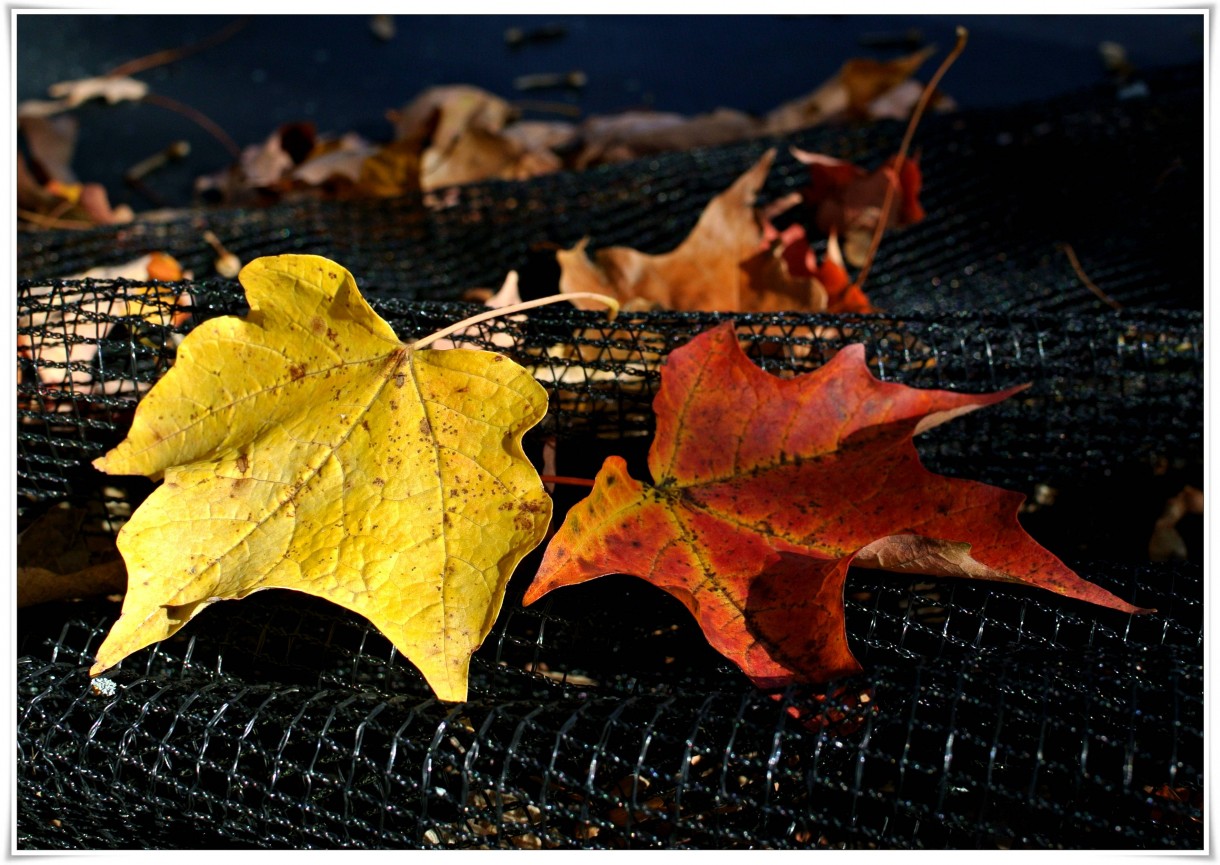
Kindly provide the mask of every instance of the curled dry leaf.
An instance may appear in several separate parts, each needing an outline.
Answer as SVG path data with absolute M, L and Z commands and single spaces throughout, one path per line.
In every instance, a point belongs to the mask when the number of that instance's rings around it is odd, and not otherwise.
M 31 162 L 40 173 L 48 179 L 64 184 L 73 184 L 79 181 L 71 167 L 79 132 L 79 120 L 75 116 L 63 115 L 52 117 L 18 117 L 19 130 L 26 142 Z
M 139 101 L 147 95 L 149 88 L 146 83 L 129 77 L 115 76 L 104 76 L 55 83 L 47 91 L 54 98 L 64 100 L 70 108 L 96 98 L 104 99 L 109 105 L 125 101 Z
M 852 281 L 844 265 L 844 261 L 835 230 L 830 231 L 826 254 L 820 264 L 808 242 L 804 227 L 797 222 L 780 232 L 768 223 L 764 227 L 767 238 L 777 247 L 779 257 L 783 262 L 788 272 L 797 276 L 813 278 L 826 292 L 825 311 L 831 313 L 870 313 L 877 312 L 860 287 Z
M 515 112 L 508 102 L 482 89 L 464 84 L 430 88 L 401 110 L 389 112 L 389 118 L 395 127 L 394 148 L 403 154 L 414 154 L 418 159 L 418 188 L 426 192 L 449 186 L 489 179 L 524 179 L 557 170 L 562 164 L 547 145 L 538 143 L 539 130 L 529 129 L 510 136 L 504 132 Z M 408 191 L 410 187 L 402 187 L 399 192 Z
M 143 647 L 169 637 L 216 600 L 237 599 L 267 588 L 297 589 L 331 601 L 368 618 L 417 667 L 442 701 L 466 699 L 470 657 L 490 631 L 510 576 L 522 557 L 544 538 L 552 507 L 537 473 L 522 451 L 520 437 L 546 414 L 546 394 L 526 370 L 499 354 L 469 350 L 431 351 L 404 344 L 363 299 L 350 272 L 318 256 L 288 255 L 254 260 L 239 274 L 251 310 L 247 317 L 218 317 L 195 327 L 179 348 L 175 364 L 139 404 L 128 437 L 93 465 L 110 474 L 140 474 L 165 481 L 134 513 L 117 538 L 130 578 L 121 616 L 100 646 L 91 673 L 97 675 Z
M 843 604 L 844 579 L 849 565 L 947 577 L 968 577 L 1034 586 L 1129 613 L 1143 611 L 1077 576 L 1024 532 L 1016 518 L 1023 496 L 980 483 L 937 476 L 922 467 L 911 437 L 962 414 L 1007 399 L 1024 387 L 980 395 L 917 389 L 877 380 L 868 369 L 863 345 L 848 346 L 817 371 L 785 380 L 753 365 L 740 349 L 733 325 L 726 322 L 668 355 L 654 406 L 658 424 L 648 460 L 654 486 L 631 479 L 621 457 L 608 457 L 588 498 L 573 508 L 549 545 L 524 602 L 533 603 L 549 591 L 617 572 L 641 577 L 677 597 L 694 614 L 710 643 L 763 688 L 824 681 L 861 669 L 847 644 Z
M 586 254 L 587 238 L 570 250 L 558 251 L 561 293 L 589 291 L 612 295 L 622 303 L 642 301 L 678 311 L 709 310 L 755 312 L 788 310 L 823 311 L 827 294 L 816 278 L 793 273 L 782 263 L 773 265 L 767 257 L 777 258 L 754 206 L 776 152 L 770 149 L 726 191 L 713 198 L 686 239 L 672 252 L 652 256 L 627 247 L 611 247 L 597 251 L 592 259 Z
M 807 205 L 813 210 L 816 227 L 827 234 L 834 232 L 843 239 L 846 261 L 857 268 L 863 266 L 880 217 L 888 187 L 893 186 L 895 193 L 886 228 L 905 227 L 921 221 L 926 215 L 918 199 L 922 188 L 922 177 L 917 158 L 904 159 L 896 172 L 893 158 L 872 172 L 850 163 L 833 157 L 791 148 L 792 155 L 810 168 L 810 183 L 803 193 Z
M 512 116 L 512 107 L 508 102 L 480 88 L 467 85 L 445 85 L 428 89 L 401 109 L 387 112 L 387 117 L 394 126 L 394 140 L 412 144 L 422 151 L 425 147 L 448 148 L 469 128 L 478 128 L 487 131 L 501 131 Z
M 18 109 L 18 117 L 46 117 L 72 109 L 84 103 L 97 98 L 104 99 L 109 105 L 125 101 L 140 101 L 149 93 L 149 86 L 144 82 L 128 77 L 102 76 L 61 82 L 51 85 L 48 91 L 54 101 L 31 100 L 20 103 Z
M 582 146 L 573 163 L 574 168 L 581 169 L 600 164 L 619 162 L 657 153 L 720 145 L 762 134 L 760 120 L 742 112 L 724 108 L 719 108 L 710 113 L 689 117 L 675 113 L 648 111 L 630 111 L 615 115 L 589 117 L 578 129 Z
M 1151 561 L 1184 560 L 1188 558 L 1187 544 L 1177 527 L 1183 517 L 1189 514 L 1203 514 L 1203 490 L 1187 485 L 1176 495 L 1167 501 L 1163 513 L 1157 520 L 1148 544 L 1149 557 Z
M 80 183 L 71 167 L 79 128 L 77 119 L 69 116 L 55 117 L 30 116 L 19 118 L 19 126 L 29 151 L 29 161 L 19 152 L 17 163 L 17 203 L 23 217 L 29 222 L 47 227 L 105 225 L 129 222 L 135 217 L 128 205 L 111 206 L 105 187 L 96 183 Z M 39 223 L 38 216 L 47 217 Z
M 427 192 L 446 187 L 476 182 L 489 179 L 522 180 L 556 171 L 563 166 L 558 157 L 545 148 L 529 148 L 518 140 L 503 133 L 472 127 L 459 136 L 446 148 L 430 147 L 424 151 L 420 166 L 420 188 Z
M 415 145 L 405 141 L 397 141 L 383 147 L 366 157 L 361 166 L 356 188 L 366 195 L 381 198 L 395 197 L 420 187 L 420 155 Z
M 766 115 L 765 134 L 785 134 L 842 116 L 857 119 L 871 117 L 870 107 L 875 101 L 903 83 L 934 53 L 935 48 L 930 46 L 891 61 L 880 61 L 869 58 L 855 58 L 844 63 L 837 74 L 810 94 L 781 105 Z
M 551 151 L 552 153 L 566 149 L 574 143 L 578 136 L 577 127 L 572 123 L 560 121 L 545 121 L 522 120 L 509 124 L 503 131 L 504 136 L 514 142 L 526 151 Z
M 269 188 L 278 185 L 284 176 L 294 168 L 297 162 L 284 145 L 285 136 L 294 136 L 298 126 L 294 124 L 281 127 L 271 134 L 262 145 L 248 147 L 243 150 L 239 164 L 245 183 L 254 188 L 265 187 Z
M 878 120 L 888 119 L 902 121 L 908 120 L 923 94 L 925 85 L 915 80 L 908 80 L 873 100 L 868 107 L 868 114 L 871 119 Z M 938 91 L 932 95 L 929 108 L 936 113 L 949 113 L 957 110 L 958 106 L 954 99 L 946 94 Z
M 320 140 L 308 158 L 292 171 L 293 179 L 311 186 L 319 186 L 335 178 L 341 178 L 354 184 L 359 181 L 364 161 L 376 153 L 378 148 L 356 133 L 347 133 L 335 141 Z
M 95 525 L 88 510 L 62 505 L 49 510 L 17 536 L 17 604 L 19 608 L 42 603 L 123 592 L 126 573 L 111 533 Z

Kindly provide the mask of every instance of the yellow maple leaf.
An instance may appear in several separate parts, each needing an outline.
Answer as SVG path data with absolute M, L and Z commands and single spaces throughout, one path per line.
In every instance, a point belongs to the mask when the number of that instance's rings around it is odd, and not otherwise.
M 269 588 L 295 589 L 330 600 L 367 618 L 418 668 L 441 700 L 465 700 L 470 658 L 491 630 L 513 569 L 544 538 L 552 504 L 521 446 L 522 435 L 546 414 L 547 394 L 526 370 L 499 354 L 469 350 L 430 351 L 403 343 L 363 299 L 350 272 L 323 257 L 287 255 L 254 260 L 240 274 L 250 308 L 248 316 L 218 318 L 198 326 L 180 346 L 174 366 L 139 404 L 128 438 L 93 465 L 109 474 L 140 474 L 165 480 L 137 510 L 117 539 L 128 570 L 128 589 L 120 617 L 99 649 L 91 674 L 98 675 L 132 653 L 173 634 L 209 604 Z

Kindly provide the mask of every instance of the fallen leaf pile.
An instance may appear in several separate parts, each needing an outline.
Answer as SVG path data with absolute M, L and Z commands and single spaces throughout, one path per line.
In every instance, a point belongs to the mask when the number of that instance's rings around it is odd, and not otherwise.
M 537 473 L 521 451 L 521 437 L 546 411 L 546 394 L 525 370 L 498 354 L 468 350 L 430 351 L 402 343 L 360 295 L 350 272 L 316 255 L 256 259 L 240 275 L 251 311 L 245 318 L 216 318 L 197 327 L 181 344 L 174 366 L 140 402 L 128 437 L 94 465 L 110 474 L 140 474 L 164 481 L 126 523 L 117 540 L 129 574 L 122 614 L 97 652 L 93 675 L 103 672 L 133 652 L 171 635 L 214 601 L 241 598 L 268 587 L 294 589 L 317 595 L 365 616 L 418 668 L 442 700 L 465 699 L 470 656 L 486 637 L 501 605 L 507 581 L 521 558 L 542 540 L 552 507 Z
M 709 642 L 763 688 L 799 682 L 822 682 L 861 669 L 846 643 L 842 588 L 849 564 L 905 573 L 992 580 L 1034 586 L 1129 613 L 1146 612 L 1081 579 L 1026 534 L 1016 519 L 1023 496 L 979 483 L 936 476 L 921 466 L 911 437 L 969 411 L 1007 399 L 1023 387 L 982 395 L 915 389 L 873 378 L 860 345 L 847 346 L 820 370 L 785 380 L 760 370 L 742 353 L 731 322 L 703 334 L 667 357 L 654 407 L 658 429 L 648 457 L 654 486 L 631 479 L 621 457 L 608 457 L 588 498 L 572 508 L 550 544 L 524 602 L 531 603 L 553 590 L 617 572 L 642 577 L 682 601 L 696 618 Z
M 17 214 L 31 224 L 55 227 L 65 225 L 82 227 L 130 222 L 135 215 L 127 205 L 111 206 L 107 192 L 101 184 L 81 182 L 72 170 L 71 165 L 79 133 L 79 120 L 73 116 L 35 116 L 18 117 L 19 129 L 26 142 L 28 155 L 17 153 Z
M 474 86 L 460 84 L 431 87 L 399 109 L 386 111 L 394 132 L 388 141 L 371 142 L 357 133 L 319 133 L 312 122 L 288 123 L 271 132 L 264 142 L 240 149 L 217 123 L 196 110 L 151 92 L 148 84 L 132 76 L 220 43 L 234 34 L 244 22 L 239 21 L 199 43 L 135 59 L 103 75 L 53 84 L 48 99 L 28 99 L 16 106 L 25 151 L 18 154 L 18 214 L 25 228 L 82 228 L 129 221 L 135 216 L 129 204 L 111 205 L 103 185 L 76 181 L 69 168 L 79 121 L 68 113 L 91 101 L 147 103 L 178 112 L 200 126 L 237 158 L 232 165 L 196 180 L 197 199 L 206 204 L 257 205 L 303 196 L 339 199 L 388 197 L 437 190 L 490 179 L 524 179 L 563 169 L 575 170 L 664 152 L 719 145 L 763 135 L 784 135 L 820 123 L 910 117 L 925 88 L 911 78 L 935 50 L 929 46 L 892 60 L 852 59 L 813 91 L 758 116 L 723 107 L 694 117 L 669 112 L 632 109 L 617 114 L 589 116 L 582 121 L 529 119 L 527 110 L 579 114 L 579 108 L 567 103 L 514 102 Z M 134 189 L 159 206 L 163 201 L 141 178 L 164 162 L 162 152 L 182 158 L 182 141 L 137 164 L 124 178 Z M 575 71 L 552 84 L 550 76 L 523 76 L 514 83 L 519 90 L 540 86 L 584 87 L 586 76 Z M 933 105 L 938 111 L 954 110 L 953 100 L 937 92 Z M 452 192 L 425 200 L 440 207 L 452 199 Z
M 720 145 L 764 135 L 784 135 L 822 123 L 908 116 L 923 88 L 909 79 L 933 52 L 927 48 L 894 60 L 850 59 L 835 76 L 810 93 L 758 117 L 724 107 L 692 117 L 670 112 L 631 109 L 618 114 L 591 116 L 581 121 L 527 119 L 518 104 L 471 85 L 446 85 L 430 88 L 399 109 L 386 112 L 394 131 L 389 142 L 372 143 L 351 132 L 342 136 L 318 135 L 312 124 L 289 124 L 272 133 L 263 144 L 246 147 L 239 162 L 219 173 L 199 178 L 196 191 L 211 203 L 263 203 L 301 195 L 336 197 L 389 197 L 415 192 L 431 193 L 443 188 L 492 179 L 526 179 L 563 169 L 578 170 L 665 152 Z M 936 103 L 941 110 L 952 110 L 952 101 L 944 97 Z M 296 137 L 296 148 L 286 145 L 289 136 Z

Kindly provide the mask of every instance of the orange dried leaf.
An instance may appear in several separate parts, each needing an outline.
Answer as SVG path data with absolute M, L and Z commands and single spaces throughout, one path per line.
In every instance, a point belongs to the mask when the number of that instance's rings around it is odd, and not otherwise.
M 556 254 L 561 268 L 560 293 L 593 292 L 613 296 L 621 302 L 644 301 L 669 309 L 685 311 L 708 310 L 752 312 L 789 310 L 820 311 L 825 308 L 825 292 L 811 276 L 800 277 L 769 265 L 766 259 L 749 263 L 768 247 L 761 218 L 755 213 L 755 201 L 776 153 L 770 149 L 726 191 L 712 199 L 685 240 L 674 251 L 652 256 L 627 247 L 612 247 L 600 250 L 591 259 L 585 252 L 587 240 Z
M 934 47 L 927 47 L 908 55 L 888 61 L 880 61 L 869 58 L 857 58 L 846 61 L 834 77 L 824 83 L 811 93 L 777 107 L 768 113 L 765 119 L 766 133 L 771 134 L 786 134 L 837 117 L 859 118 L 872 116 L 871 104 L 907 80 L 934 52 Z

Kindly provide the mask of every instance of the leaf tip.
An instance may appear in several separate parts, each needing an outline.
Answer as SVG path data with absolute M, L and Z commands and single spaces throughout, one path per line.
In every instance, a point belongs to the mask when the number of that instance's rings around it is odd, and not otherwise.
M 527 589 L 523 597 L 522 603 L 525 607 L 533 604 L 546 594 L 548 590 L 541 587 L 536 580 Z

